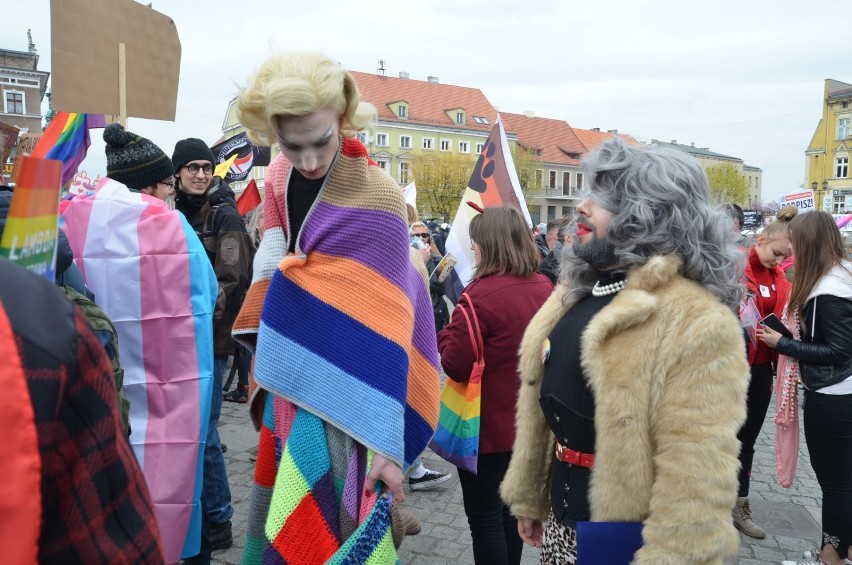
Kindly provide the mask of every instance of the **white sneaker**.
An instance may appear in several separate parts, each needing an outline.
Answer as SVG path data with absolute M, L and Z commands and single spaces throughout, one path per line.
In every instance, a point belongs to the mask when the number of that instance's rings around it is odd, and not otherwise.
M 409 485 L 412 490 L 426 490 L 449 481 L 452 477 L 452 475 L 448 473 L 442 473 L 430 470 L 427 469 L 425 474 L 422 477 L 418 478 L 409 477 Z

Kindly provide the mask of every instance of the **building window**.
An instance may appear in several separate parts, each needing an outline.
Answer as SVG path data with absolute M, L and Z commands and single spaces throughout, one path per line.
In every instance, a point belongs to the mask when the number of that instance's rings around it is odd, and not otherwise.
M 541 170 L 536 170 L 535 173 L 535 183 L 534 187 L 537 188 L 542 188 L 543 186 L 543 171 Z
M 358 141 L 365 145 L 367 144 L 367 137 L 365 132 L 359 132 L 358 131 L 357 136 Z
M 548 206 L 547 209 L 547 221 L 552 220 L 556 218 L 556 206 Z
M 469 142 L 465 141 L 460 141 L 459 144 L 459 151 L 463 153 L 469 153 Z
M 551 170 L 550 172 L 549 170 L 549 188 L 554 189 L 552 188 L 556 188 L 556 183 L 557 175 L 556 171 Z
M 382 170 L 387 171 L 388 167 L 388 161 L 386 160 L 376 160 L 377 164 Z
M 398 116 L 401 118 L 407 118 L 407 107 L 404 105 L 399 105 L 398 108 Z
M 562 206 L 562 217 L 568 216 L 572 214 L 573 214 L 573 207 L 569 206 Z
M 433 149 L 433 145 L 434 139 L 432 138 L 425 138 L 425 136 L 422 140 L 422 149 L 427 150 L 431 150 Z
M 406 149 L 410 149 L 411 147 L 411 136 L 405 135 L 401 135 L 400 138 L 400 148 Z
M 440 150 L 443 151 L 451 151 L 452 149 L 452 141 L 450 140 L 445 139 L 441 139 L 440 146 Z
M 377 134 L 376 135 L 376 145 L 384 147 L 388 146 L 388 135 L 384 133 L 379 133 Z
M 836 160 L 835 178 L 848 178 L 848 171 L 849 157 L 837 157 Z
M 570 196 L 571 194 L 570 181 L 571 173 L 568 171 L 564 171 L 562 178 L 562 194 L 565 196 Z
M 576 175 L 577 180 L 576 185 L 576 189 L 577 187 L 578 191 L 582 191 L 584 187 L 583 186 L 584 177 L 583 173 L 578 172 Z
M 846 205 L 846 196 L 844 195 L 833 196 L 833 214 L 839 214 L 846 213 L 847 208 Z
M 399 162 L 399 182 L 402 184 L 408 184 L 410 181 L 410 164 L 407 162 Z
M 5 113 L 10 114 L 24 114 L 24 95 L 22 92 L 10 91 L 6 91 L 6 96 Z
M 476 152 L 477 154 L 481 154 L 484 148 L 485 144 L 483 143 L 477 143 L 476 146 Z
M 838 132 L 837 139 L 844 140 L 848 138 L 850 133 L 850 118 L 843 118 L 838 120 Z
M 456 117 L 456 123 L 459 124 L 464 124 L 464 113 L 462 112 L 457 112 Z

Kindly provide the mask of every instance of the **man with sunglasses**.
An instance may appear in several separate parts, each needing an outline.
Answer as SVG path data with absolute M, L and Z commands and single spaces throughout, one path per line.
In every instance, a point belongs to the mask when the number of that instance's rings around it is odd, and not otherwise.
M 217 429 L 222 403 L 223 376 L 230 356 L 234 354 L 234 343 L 231 337 L 231 330 L 248 286 L 254 249 L 236 205 L 234 192 L 222 179 L 213 176 L 215 157 L 205 142 L 194 137 L 177 141 L 172 158 L 176 188 L 176 208 L 183 213 L 203 243 L 214 269 L 219 287 L 218 297 L 213 322 L 214 344 L 214 384 L 207 443 L 205 450 L 203 495 L 209 527 L 209 543 L 212 550 L 229 548 L 232 544 L 231 521 L 233 510 L 222 446 Z

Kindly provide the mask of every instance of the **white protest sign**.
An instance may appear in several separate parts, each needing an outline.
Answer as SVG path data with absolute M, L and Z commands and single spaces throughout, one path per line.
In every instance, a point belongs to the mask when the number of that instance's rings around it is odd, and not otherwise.
M 780 202 L 781 206 L 795 205 L 800 213 L 815 210 L 814 192 L 809 190 L 807 191 L 802 191 L 789 194 L 783 196 Z

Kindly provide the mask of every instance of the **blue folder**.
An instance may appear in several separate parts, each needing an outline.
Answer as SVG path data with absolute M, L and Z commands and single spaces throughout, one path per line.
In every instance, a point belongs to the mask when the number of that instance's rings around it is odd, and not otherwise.
M 577 522 L 577 565 L 629 565 L 633 559 L 636 552 L 642 545 L 642 522 Z

